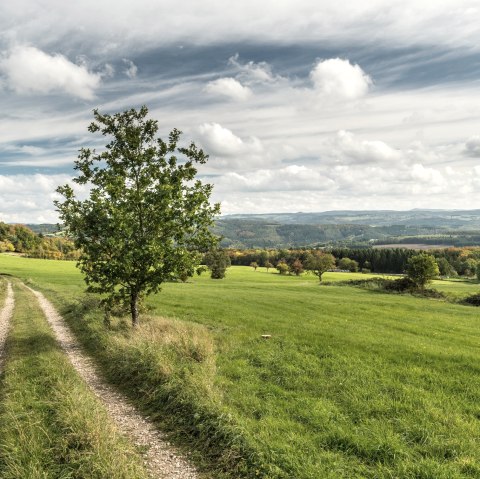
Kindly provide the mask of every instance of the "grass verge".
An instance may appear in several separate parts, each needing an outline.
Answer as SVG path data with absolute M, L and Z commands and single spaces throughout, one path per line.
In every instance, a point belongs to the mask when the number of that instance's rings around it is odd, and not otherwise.
M 100 363 L 107 378 L 119 387 L 165 431 L 169 431 L 178 444 L 189 445 L 190 458 L 207 474 L 219 479 L 226 478 L 254 477 L 275 478 L 281 477 L 275 465 L 266 463 L 248 440 L 246 435 L 223 404 L 220 393 L 214 386 L 216 371 L 216 356 L 213 338 L 208 329 L 201 325 L 169 318 L 142 316 L 142 323 L 133 331 L 124 319 L 114 318 L 109 330 L 105 330 L 95 298 L 90 297 L 62 311 L 69 325 L 91 355 Z
M 29 478 L 56 479 L 78 478 L 103 479 L 108 477 L 126 479 L 142 479 L 147 477 L 138 452 L 123 438 L 118 435 L 103 408 L 81 380 L 58 345 L 31 293 L 15 284 L 16 305 L 11 330 L 6 344 L 7 358 L 2 379 L 0 411 L 0 477 L 7 479 Z

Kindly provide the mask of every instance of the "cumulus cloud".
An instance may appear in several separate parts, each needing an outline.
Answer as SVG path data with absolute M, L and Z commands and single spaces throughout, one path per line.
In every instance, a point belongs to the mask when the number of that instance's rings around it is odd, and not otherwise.
M 205 91 L 210 94 L 217 96 L 227 97 L 227 98 L 239 101 L 242 101 L 247 99 L 252 95 L 252 91 L 247 87 L 243 85 L 235 79 L 230 77 L 225 77 L 209 82 L 205 87 Z
M 363 71 L 359 65 L 352 65 L 349 61 L 337 58 L 330 59 L 319 61 L 311 71 L 310 75 L 315 91 L 322 97 L 329 99 L 333 99 L 356 100 L 366 95 L 372 82 L 371 78 Z
M 71 62 L 65 57 L 59 54 L 50 55 L 32 46 L 18 46 L 9 52 L 5 57 L 0 60 L 0 71 L 5 78 L 9 88 L 21 94 L 63 92 L 87 100 L 93 99 L 95 90 L 99 87 L 101 75 L 89 72 L 85 65 L 77 65 Z
M 202 144 L 207 152 L 220 158 L 231 157 L 242 157 L 245 162 L 245 155 L 258 155 L 263 151 L 263 147 L 259 139 L 255 137 L 250 137 L 243 139 L 236 135 L 230 130 L 217 123 L 205 123 L 199 126 L 197 130 Z

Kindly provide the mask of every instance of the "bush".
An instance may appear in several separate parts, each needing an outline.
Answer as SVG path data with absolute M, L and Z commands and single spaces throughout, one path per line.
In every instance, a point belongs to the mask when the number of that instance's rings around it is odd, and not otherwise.
M 402 277 L 395 280 L 385 280 L 384 287 L 385 291 L 400 292 L 404 292 L 408 291 L 409 292 L 413 291 L 417 289 L 417 284 L 412 280 L 408 277 Z
M 480 293 L 479 293 L 468 296 L 464 299 L 464 303 L 475 306 L 480 306 Z

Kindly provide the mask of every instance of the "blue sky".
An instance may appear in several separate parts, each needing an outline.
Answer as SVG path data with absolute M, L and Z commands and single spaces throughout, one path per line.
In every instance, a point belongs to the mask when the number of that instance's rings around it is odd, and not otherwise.
M 19 0 L 0 4 L 0 220 L 11 222 L 57 222 L 53 203 L 55 187 L 73 177 L 72 165 L 81 146 L 102 148 L 102 140 L 86 132 L 94 107 L 103 112 L 114 112 L 147 104 L 164 137 L 175 126 L 184 132 L 185 141 L 194 140 L 210 154 L 209 162 L 198 173 L 214 185 L 214 199 L 221 202 L 223 214 L 351 209 L 480 208 L 480 7 L 477 1 L 384 1 L 377 0 L 342 2 L 296 0 L 224 2 L 220 1 L 101 1 Z

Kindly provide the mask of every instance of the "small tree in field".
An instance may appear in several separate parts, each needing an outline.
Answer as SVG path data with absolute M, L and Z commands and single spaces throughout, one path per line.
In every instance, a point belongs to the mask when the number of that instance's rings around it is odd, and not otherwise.
M 265 268 L 267 269 L 267 273 L 269 269 L 274 267 L 274 266 L 270 261 L 266 261 L 264 267 L 265 265 Z
M 117 303 L 128 305 L 133 325 L 138 325 L 138 304 L 142 296 L 158 292 L 163 282 L 181 277 L 191 276 L 201 257 L 201 253 L 217 242 L 210 229 L 214 218 L 219 212 L 219 205 L 210 205 L 209 198 L 213 187 L 195 179 L 197 171 L 195 165 L 206 163 L 208 156 L 192 142 L 188 147 L 177 147 L 182 132 L 174 129 L 166 141 L 156 137 L 158 129 L 157 121 L 147 118 L 148 108 L 144 107 L 137 111 L 133 109 L 112 115 L 101 114 L 95 109 L 94 120 L 87 129 L 92 133 L 99 133 L 110 139 L 102 153 L 86 148 L 81 149 L 75 168 L 80 174 L 73 182 L 91 187 L 88 199 L 81 201 L 77 199 L 71 186 L 67 184 L 56 189 L 65 199 L 55 203 L 69 235 L 73 237 L 76 247 L 82 249 L 78 265 L 85 276 L 88 291 L 102 294 L 107 307 Z
M 420 253 L 409 258 L 407 262 L 407 275 L 409 279 L 415 283 L 416 287 L 423 290 L 428 281 L 439 275 L 439 269 L 434 257 L 434 256 L 424 253 Z
M 280 275 L 286 275 L 289 269 L 289 268 L 288 264 L 284 261 L 282 260 L 277 263 L 276 268 L 278 271 Z
M 250 263 L 250 268 L 251 266 L 254 270 L 255 271 L 256 271 L 259 265 L 255 262 L 251 262 L 253 263 Z
M 221 279 L 225 278 L 227 268 L 230 267 L 231 263 L 230 257 L 228 255 L 224 250 L 219 249 L 215 249 L 208 252 L 205 256 L 205 262 L 206 266 L 211 270 L 211 279 Z
M 322 275 L 327 271 L 333 268 L 335 264 L 335 257 L 331 254 L 316 250 L 309 254 L 307 257 L 305 264 L 306 269 L 311 272 L 318 277 L 320 282 L 322 281 Z
M 290 271 L 297 276 L 301 275 L 303 273 L 304 269 L 304 267 L 301 261 L 298 258 L 294 260 L 294 261 L 290 266 Z

